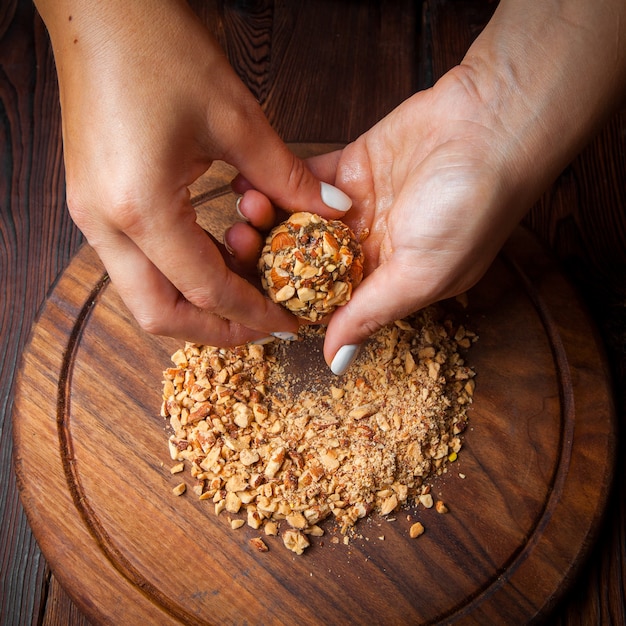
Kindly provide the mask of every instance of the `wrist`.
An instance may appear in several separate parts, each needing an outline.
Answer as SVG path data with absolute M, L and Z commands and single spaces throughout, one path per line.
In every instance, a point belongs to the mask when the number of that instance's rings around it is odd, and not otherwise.
M 471 47 L 459 67 L 453 70 L 468 87 L 483 119 L 478 121 L 496 129 L 499 157 L 508 163 L 521 194 L 530 190 L 529 202 L 533 202 L 571 160 L 622 102 L 626 80 L 626 4 L 621 0 L 573 0 L 567 3 L 545 2 L 530 3 L 520 0 L 503 0 L 488 25 Z

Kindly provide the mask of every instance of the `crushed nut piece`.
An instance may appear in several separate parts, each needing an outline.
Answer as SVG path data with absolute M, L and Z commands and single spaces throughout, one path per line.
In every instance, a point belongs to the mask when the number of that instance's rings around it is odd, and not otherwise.
M 428 494 L 423 494 L 418 496 L 418 499 L 421 504 L 426 508 L 432 508 L 434 503 L 433 499 L 431 494 L 427 493 Z
M 266 552 L 270 549 L 269 548 L 266 543 L 265 543 L 261 537 L 257 537 L 249 540 L 249 542 L 257 551 L 262 552 Z
M 443 514 L 448 513 L 449 509 L 448 508 L 443 501 L 439 500 L 435 502 L 435 508 L 437 512 L 438 513 Z
M 392 494 L 387 498 L 382 503 L 380 511 L 381 515 L 387 515 L 392 512 L 397 508 L 398 504 L 398 499 L 396 494 Z
M 186 489 L 186 484 L 183 482 L 184 483 L 180 483 L 173 488 L 172 491 L 175 496 L 179 496 L 185 493 Z
M 421 522 L 417 522 L 413 524 L 412 524 L 409 530 L 409 535 L 411 539 L 414 539 L 418 537 L 423 534 L 425 530 L 423 525 Z
M 309 547 L 310 543 L 306 536 L 300 531 L 289 529 L 284 532 L 283 537 L 283 542 L 286 547 L 298 555 L 301 555 L 307 547 Z
M 286 519 L 287 523 L 293 528 L 302 530 L 308 527 L 308 523 L 305 517 L 300 513 L 293 513 L 288 515 Z

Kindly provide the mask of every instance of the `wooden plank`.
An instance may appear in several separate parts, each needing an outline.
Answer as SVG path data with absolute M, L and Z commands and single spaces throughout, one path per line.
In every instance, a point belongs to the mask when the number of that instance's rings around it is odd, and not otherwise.
M 43 610 L 49 571 L 28 525 L 18 498 L 12 463 L 12 424 L 10 419 L 13 403 L 12 389 L 20 355 L 27 341 L 31 325 L 52 284 L 81 243 L 81 237 L 72 225 L 64 205 L 63 182 L 61 173 L 60 124 L 54 67 L 46 33 L 35 13 L 31 1 L 10 0 L 0 3 L 0 292 L 0 478 L 0 580 L 0 614 L 7 623 L 36 623 Z
M 270 121 L 286 142 L 347 142 L 354 139 L 416 90 L 416 54 L 420 9 L 419 4 L 406 0 L 377 2 L 373 0 L 337 3 L 332 0 L 306 0 L 296 4 L 289 2 L 223 3 L 218 9 L 210 3 L 191 3 L 218 36 L 236 71 L 259 100 Z
M 54 575 L 51 575 L 47 596 L 46 609 L 41 626 L 88 626 L 91 624 L 71 600 Z

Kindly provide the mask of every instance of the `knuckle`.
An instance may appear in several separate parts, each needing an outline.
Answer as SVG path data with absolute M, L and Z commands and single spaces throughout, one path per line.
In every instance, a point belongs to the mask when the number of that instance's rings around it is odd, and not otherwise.
M 305 205 L 309 190 L 307 187 L 310 181 L 310 173 L 304 162 L 294 155 L 290 154 L 290 160 L 287 168 L 285 168 L 286 175 L 280 180 L 284 181 L 276 188 L 273 199 L 279 206 L 286 208 L 291 212 L 306 210 L 310 210 L 310 206 Z
M 105 223 L 120 231 L 132 233 L 141 229 L 146 219 L 145 207 L 150 206 L 150 202 L 141 199 L 139 194 L 127 189 L 125 184 L 108 185 L 106 190 L 86 189 L 73 185 L 68 185 L 67 196 L 67 204 L 70 215 L 75 223 L 80 227 L 90 228 L 91 224 L 100 223 Z
M 131 198 L 127 197 L 117 197 L 102 206 L 102 210 L 106 220 L 115 228 L 121 232 L 132 233 L 140 230 L 145 218 L 142 209 L 142 204 Z
M 90 214 L 88 208 L 89 202 L 84 195 L 77 192 L 72 187 L 68 186 L 66 194 L 66 201 L 69 213 L 74 222 L 80 227 L 82 227 L 88 223 Z
M 159 317 L 151 313 L 145 312 L 140 314 L 136 314 L 135 318 L 140 328 L 145 332 L 152 335 L 162 336 L 171 334 L 171 330 L 165 322 Z
M 302 188 L 306 180 L 308 172 L 304 163 L 293 154 L 291 166 L 287 182 L 288 189 L 295 190 Z
M 200 309 L 216 315 L 228 316 L 229 312 L 226 296 L 232 288 L 232 274 L 227 271 L 218 271 L 216 268 L 212 282 L 200 286 L 185 290 L 183 295 L 188 302 Z
M 210 313 L 219 314 L 219 302 L 215 295 L 215 291 L 211 288 L 199 288 L 184 292 L 184 296 L 187 301 L 194 306 L 199 309 Z
M 380 330 L 385 326 L 387 322 L 382 322 L 375 319 L 366 319 L 361 323 L 362 334 L 365 336 L 370 337 L 376 333 Z

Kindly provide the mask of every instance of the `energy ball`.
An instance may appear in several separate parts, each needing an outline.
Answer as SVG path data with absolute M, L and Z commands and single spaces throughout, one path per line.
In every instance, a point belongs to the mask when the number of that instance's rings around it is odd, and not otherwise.
M 317 322 L 350 300 L 353 290 L 361 282 L 363 275 L 363 255 L 360 244 L 349 227 L 339 220 L 327 220 L 318 215 L 306 212 L 299 212 L 291 215 L 288 220 L 275 227 L 268 235 L 258 263 L 263 288 L 274 302 L 279 303 L 299 317 L 313 322 Z

